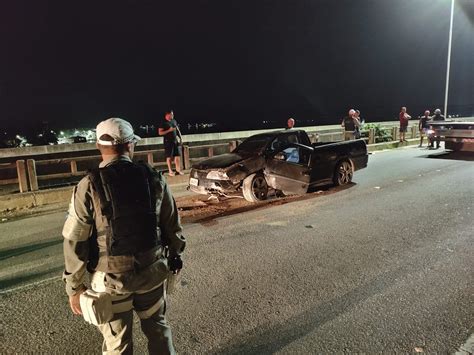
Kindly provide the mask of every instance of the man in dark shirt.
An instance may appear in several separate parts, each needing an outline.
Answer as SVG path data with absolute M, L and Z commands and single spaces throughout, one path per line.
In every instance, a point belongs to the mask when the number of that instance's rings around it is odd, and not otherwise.
M 168 168 L 168 172 L 170 176 L 174 176 L 175 174 L 172 168 L 172 161 L 173 157 L 176 169 L 176 174 L 183 175 L 180 168 L 180 147 L 179 147 L 182 143 L 182 137 L 178 127 L 177 121 L 174 118 L 174 114 L 172 110 L 165 112 L 165 117 L 160 126 L 158 132 L 160 136 L 163 136 L 164 147 L 165 151 L 165 155 Z
M 432 118 L 433 121 L 445 121 L 445 117 L 441 114 L 441 110 L 440 109 L 436 109 L 434 112 L 434 116 Z M 440 138 L 439 136 L 435 138 L 436 144 L 436 149 L 439 149 L 440 145 Z M 433 147 L 433 140 L 430 141 L 431 145 L 429 146 Z
M 419 147 L 422 147 L 423 139 L 424 135 L 426 135 L 429 128 L 429 126 L 428 121 L 431 120 L 430 113 L 429 109 L 424 112 L 424 116 L 421 117 L 419 121 L 419 122 L 420 142 Z

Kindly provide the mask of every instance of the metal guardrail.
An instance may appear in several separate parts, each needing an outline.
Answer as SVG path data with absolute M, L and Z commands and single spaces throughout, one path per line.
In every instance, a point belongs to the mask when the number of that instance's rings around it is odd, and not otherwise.
M 18 183 L 20 192 L 35 191 L 39 189 L 39 181 L 44 181 L 53 179 L 68 178 L 85 175 L 88 171 L 78 169 L 78 163 L 81 162 L 95 160 L 100 160 L 100 155 L 93 155 L 89 156 L 40 160 L 30 159 L 22 160 L 18 160 L 14 163 L 0 163 L 0 185 L 9 185 Z M 182 148 L 183 168 L 188 169 L 195 163 L 199 161 L 223 152 L 229 152 L 235 149 L 241 141 L 239 140 L 232 140 L 224 143 L 197 145 L 184 144 Z M 344 133 L 342 129 L 332 129 L 324 131 L 307 132 L 312 143 L 320 142 L 337 141 L 344 139 Z M 148 163 L 152 166 L 166 168 L 166 162 L 154 162 L 154 154 L 163 153 L 164 148 L 141 151 L 135 151 L 135 156 L 139 157 L 145 155 Z M 64 168 L 65 163 L 69 165 L 68 171 L 43 174 L 38 174 L 37 168 L 44 166 Z M 375 128 L 367 130 L 362 130 L 363 138 L 367 144 L 371 144 L 376 143 Z M 390 130 L 391 140 L 397 140 L 398 134 L 398 126 L 393 126 Z M 411 133 L 412 138 L 416 137 L 418 132 L 418 126 L 411 126 Z M 16 169 L 16 177 L 8 176 L 4 172 L 8 170 L 13 171 L 11 170 Z

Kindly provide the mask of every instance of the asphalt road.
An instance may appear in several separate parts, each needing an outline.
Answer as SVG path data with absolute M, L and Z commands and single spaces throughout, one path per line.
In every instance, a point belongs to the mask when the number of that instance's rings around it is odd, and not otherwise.
M 332 188 L 304 196 L 250 206 L 240 201 L 228 202 L 222 214 L 188 219 L 185 228 L 188 244 L 181 286 L 170 298 L 168 316 L 173 328 L 175 344 L 179 353 L 244 354 L 280 353 L 284 354 L 360 352 L 373 353 L 454 352 L 474 331 L 474 264 L 473 260 L 474 160 L 472 156 L 413 148 L 376 153 L 370 157 L 368 168 L 355 174 L 353 186 L 343 189 Z M 95 329 L 70 312 L 59 276 L 62 270 L 61 233 L 65 212 L 56 212 L 0 223 L 0 352 L 100 353 L 101 336 Z M 136 323 L 136 353 L 145 352 L 145 343 Z

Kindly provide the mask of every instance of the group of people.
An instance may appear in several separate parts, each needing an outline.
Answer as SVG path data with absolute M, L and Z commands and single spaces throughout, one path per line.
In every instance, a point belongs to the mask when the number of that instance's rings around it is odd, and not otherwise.
M 440 145 L 440 140 L 437 138 L 433 140 L 430 135 L 428 135 L 429 126 L 429 122 L 434 121 L 444 121 L 445 117 L 441 113 L 441 109 L 435 109 L 433 116 L 430 116 L 430 111 L 425 109 L 424 115 L 420 117 L 418 124 L 420 135 L 420 140 L 419 147 L 422 147 L 423 143 L 424 136 L 427 136 L 429 148 L 434 148 L 434 144 L 436 141 L 436 149 L 438 149 Z M 409 120 L 412 118 L 407 112 L 407 108 L 402 106 L 399 114 L 400 126 L 399 133 L 400 131 L 400 142 L 406 142 L 405 133 L 406 135 Z
M 365 121 L 360 117 L 360 111 L 355 109 L 350 109 L 347 116 L 342 119 L 341 125 L 344 129 L 344 140 L 350 140 L 359 139 L 361 136 L 361 127 Z

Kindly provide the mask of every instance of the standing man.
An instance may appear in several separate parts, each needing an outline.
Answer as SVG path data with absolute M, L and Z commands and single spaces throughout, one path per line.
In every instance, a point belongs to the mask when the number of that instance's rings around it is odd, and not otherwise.
M 289 118 L 287 121 L 287 125 L 286 129 L 289 130 L 287 129 L 291 129 L 293 128 L 295 124 L 295 120 L 293 118 Z
M 419 123 L 420 142 L 419 147 L 422 147 L 423 139 L 424 135 L 426 135 L 429 128 L 429 126 L 428 121 L 431 119 L 429 110 L 425 110 L 424 114 L 425 115 L 420 118 Z
M 347 116 L 344 117 L 341 123 L 341 127 L 344 127 L 344 140 L 353 140 L 355 139 L 356 127 L 360 127 L 360 123 L 359 120 L 355 117 L 355 113 L 356 113 L 354 109 L 350 109 Z
M 360 116 L 360 112 L 359 110 L 355 110 L 355 112 L 354 116 L 359 122 L 359 126 L 356 126 L 355 133 L 355 138 L 357 139 L 361 138 L 361 130 L 363 129 L 363 125 L 365 122 Z
M 165 152 L 166 161 L 168 169 L 168 174 L 172 176 L 176 175 L 172 169 L 172 159 L 174 158 L 175 167 L 177 175 L 183 175 L 180 166 L 180 146 L 182 143 L 182 137 L 177 122 L 174 118 L 174 114 L 172 110 L 165 112 L 164 119 L 161 124 L 158 131 L 159 135 L 163 137 Z
M 75 187 L 63 231 L 64 243 L 65 270 L 63 276 L 72 312 L 77 315 L 95 313 L 90 307 L 81 309 L 81 297 L 85 298 L 90 292 L 85 283 L 86 269 L 91 275 L 91 289 L 109 300 L 108 308 L 113 314 L 108 322 L 99 322 L 98 327 L 104 338 L 102 349 L 103 353 L 125 353 L 130 355 L 133 351 L 132 330 L 134 309 L 140 319 L 142 329 L 148 340 L 148 349 L 151 354 L 175 354 L 170 328 L 165 317 L 166 303 L 165 281 L 170 272 L 177 273 L 182 269 L 181 257 L 185 244 L 176 204 L 162 175 L 146 164 L 132 162 L 135 145 L 139 137 L 135 135 L 131 123 L 119 118 L 110 118 L 97 125 L 97 145 L 102 157 L 99 167 L 89 172 Z
M 436 109 L 434 112 L 434 116 L 432 118 L 433 121 L 445 121 L 445 117 L 441 114 L 441 110 L 440 109 Z M 436 143 L 436 149 L 439 149 L 440 145 L 440 138 L 438 135 L 435 139 Z M 431 139 L 431 147 L 433 147 L 433 142 Z
M 411 118 L 411 116 L 407 114 L 407 108 L 405 107 L 401 107 L 401 112 L 399 113 L 400 127 L 399 131 L 400 133 L 400 142 L 406 142 L 405 135 L 407 131 L 409 118 L 410 120 Z

